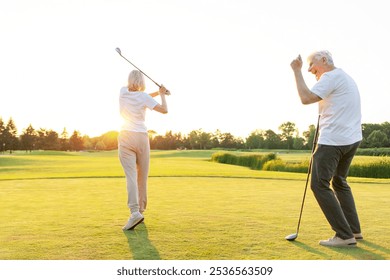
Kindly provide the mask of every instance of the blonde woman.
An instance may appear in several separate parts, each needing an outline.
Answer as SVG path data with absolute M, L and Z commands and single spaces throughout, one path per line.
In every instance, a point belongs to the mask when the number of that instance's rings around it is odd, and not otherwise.
M 130 71 L 128 79 L 128 86 L 121 88 L 119 101 L 120 107 L 120 113 L 124 121 L 121 131 L 118 138 L 118 151 L 120 161 L 125 173 L 126 177 L 128 200 L 128 205 L 131 215 L 123 230 L 129 230 L 133 229 L 144 220 L 143 212 L 145 211 L 147 204 L 147 181 L 149 169 L 149 165 L 150 147 L 147 129 L 145 125 L 145 117 L 146 109 L 154 110 L 165 115 L 168 111 L 165 95 L 169 95 L 169 91 L 162 85 L 158 91 L 150 94 L 145 93 L 145 82 L 144 77 L 141 72 L 137 70 Z M 159 94 L 161 98 L 161 104 L 154 99 Z

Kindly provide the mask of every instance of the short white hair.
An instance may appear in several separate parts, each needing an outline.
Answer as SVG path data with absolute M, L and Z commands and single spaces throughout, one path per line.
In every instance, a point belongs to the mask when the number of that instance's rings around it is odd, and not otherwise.
M 136 70 L 132 70 L 129 75 L 128 78 L 128 87 L 129 91 L 144 91 L 145 89 L 145 82 L 144 77 L 140 71 Z
M 317 51 L 312 53 L 308 58 L 311 59 L 315 58 L 316 60 L 320 60 L 320 59 L 325 57 L 327 60 L 328 65 L 334 65 L 334 64 L 333 60 L 332 55 L 329 51 L 325 50 L 320 50 L 322 51 Z

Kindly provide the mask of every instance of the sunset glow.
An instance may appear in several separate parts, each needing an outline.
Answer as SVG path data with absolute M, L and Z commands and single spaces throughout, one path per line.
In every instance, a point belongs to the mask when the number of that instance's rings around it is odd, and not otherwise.
M 301 133 L 316 121 L 317 105 L 303 106 L 298 99 L 290 63 L 299 53 L 304 59 L 314 50 L 328 49 L 333 55 L 336 66 L 342 68 L 356 80 L 362 96 L 363 123 L 379 123 L 390 120 L 389 102 L 390 85 L 385 74 L 387 69 L 386 56 L 390 44 L 385 36 L 390 20 L 385 14 L 384 1 L 328 1 L 325 6 L 327 16 L 313 20 L 313 11 L 323 9 L 323 5 L 308 0 L 288 1 L 222 1 L 210 0 L 188 1 L 171 0 L 165 1 L 104 1 L 17 0 L 2 2 L 0 12 L 0 34 L 3 43 L 0 47 L 0 94 L 0 116 L 6 122 L 12 116 L 20 133 L 31 123 L 35 129 L 43 128 L 56 130 L 60 134 L 64 127 L 69 131 L 78 130 L 83 134 L 97 136 L 111 130 L 119 130 L 121 123 L 118 110 L 119 89 L 126 84 L 127 75 L 132 68 L 114 49 L 119 46 L 124 54 L 158 82 L 163 84 L 173 93 L 168 98 L 169 114 L 163 116 L 148 110 L 146 119 L 148 128 L 162 134 L 169 130 L 186 133 L 198 129 L 211 132 L 218 130 L 245 137 L 257 129 L 272 129 L 278 132 L 278 126 L 287 121 L 295 122 Z M 315 77 L 304 70 L 305 79 L 310 87 L 315 83 Z M 156 86 L 148 81 L 147 92 L 156 91 Z

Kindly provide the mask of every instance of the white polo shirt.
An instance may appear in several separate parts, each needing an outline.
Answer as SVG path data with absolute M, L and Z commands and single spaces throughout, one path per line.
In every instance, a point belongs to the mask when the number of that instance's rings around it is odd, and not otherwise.
M 147 128 L 145 124 L 145 116 L 146 108 L 149 108 L 151 110 L 159 103 L 146 93 L 142 92 L 129 92 L 127 87 L 123 87 L 120 91 L 119 106 L 120 104 L 120 114 L 124 120 L 124 124 L 122 126 L 122 130 L 137 132 L 143 132 L 147 133 Z
M 357 86 L 353 79 L 341 69 L 338 68 L 324 73 L 319 80 L 313 87 L 311 91 L 322 99 L 319 103 L 319 114 L 321 115 L 319 127 L 320 131 L 318 143 L 320 144 L 337 146 L 348 145 L 355 143 L 362 140 L 361 111 L 360 94 Z

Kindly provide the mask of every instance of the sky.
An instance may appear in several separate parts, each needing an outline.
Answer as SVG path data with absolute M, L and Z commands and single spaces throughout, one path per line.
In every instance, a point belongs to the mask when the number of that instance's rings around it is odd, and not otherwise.
M 146 120 L 147 128 L 164 135 L 166 131 L 188 133 L 193 130 L 229 132 L 236 136 L 245 138 L 256 129 L 271 129 L 277 132 L 280 125 L 289 121 L 295 123 L 301 133 L 317 121 L 317 104 L 301 105 L 290 64 L 300 53 L 304 59 L 303 72 L 308 87 L 315 85 L 315 77 L 307 71 L 306 57 L 314 51 L 327 49 L 332 53 L 336 67 L 342 68 L 356 80 L 361 94 L 363 123 L 381 123 L 390 120 L 390 79 L 388 79 L 389 51 L 388 29 L 390 25 L 386 1 L 334 0 L 325 1 L 297 0 L 279 0 L 271 1 L 249 0 L 21 0 L 0 1 L 0 116 L 5 123 L 12 117 L 20 134 L 30 123 L 35 128 L 53 129 L 60 134 L 65 127 L 70 135 L 76 129 L 83 135 L 98 136 L 110 130 L 119 130 L 122 123 L 119 113 L 118 100 L 120 88 L 126 85 L 128 73 L 134 68 L 118 55 L 114 48 L 119 47 L 123 55 L 159 83 L 164 84 L 173 94 L 167 98 L 169 111 L 166 116 L 148 110 Z M 158 88 L 148 80 L 146 92 L 154 92 Z

